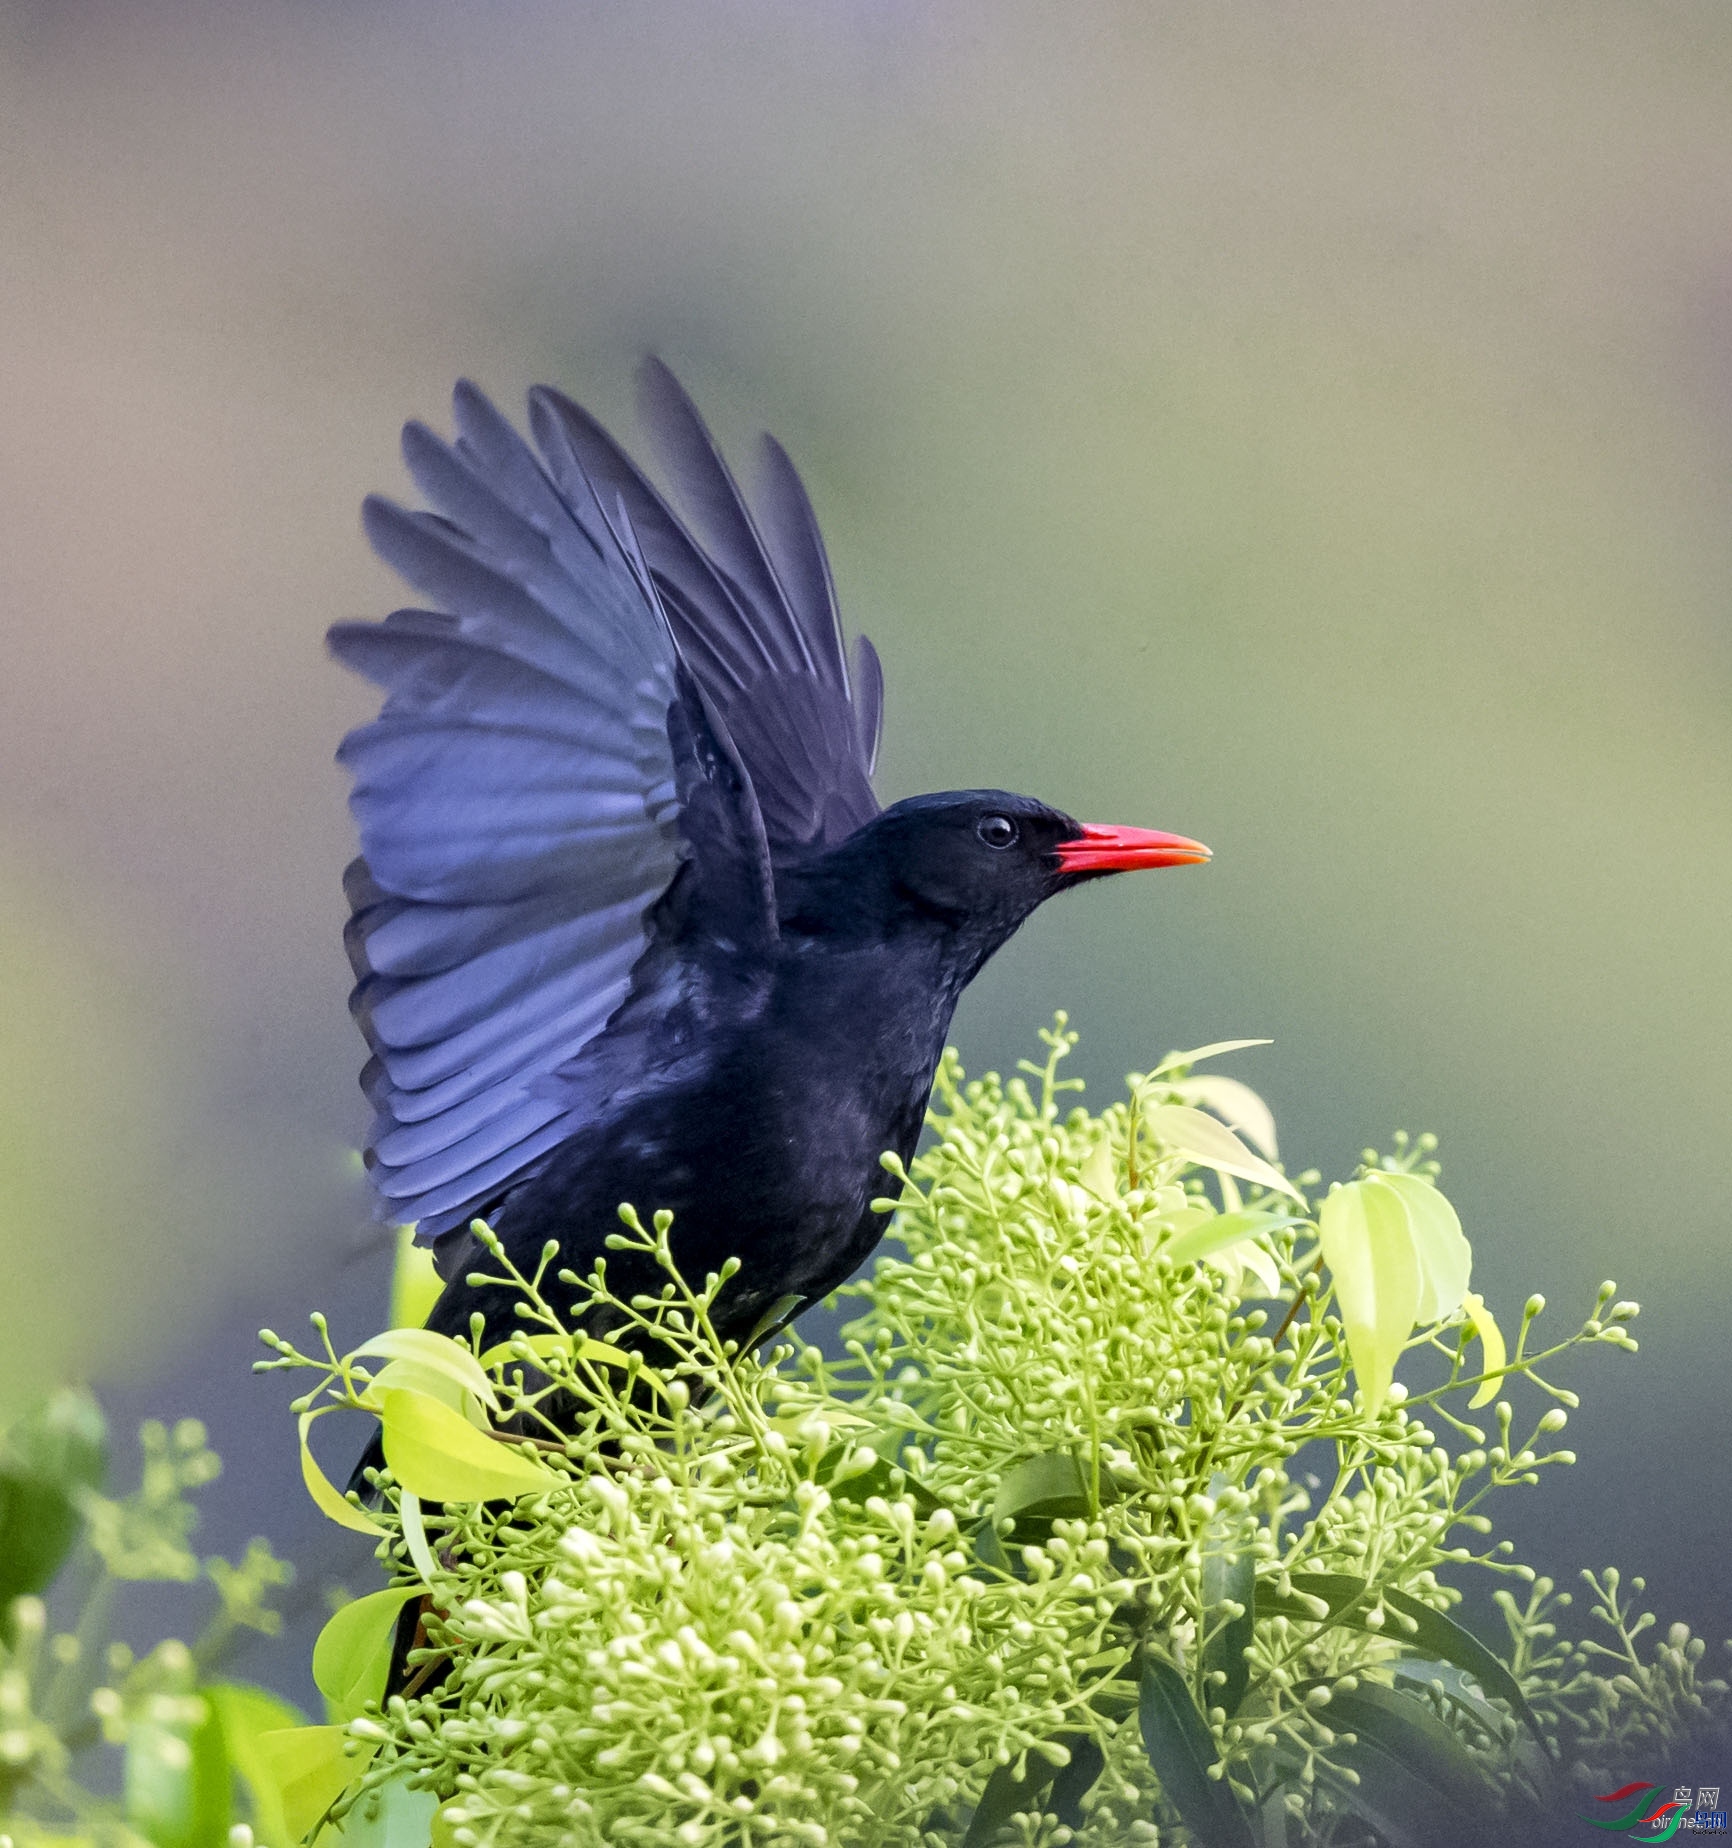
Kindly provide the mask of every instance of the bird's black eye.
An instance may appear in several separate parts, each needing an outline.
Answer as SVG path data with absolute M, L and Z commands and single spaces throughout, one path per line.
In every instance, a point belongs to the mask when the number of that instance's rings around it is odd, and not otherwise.
M 1009 848 L 1019 839 L 1019 831 L 1015 822 L 1005 815 L 991 814 L 982 818 L 977 825 L 977 832 L 981 840 L 990 847 L 997 849 Z

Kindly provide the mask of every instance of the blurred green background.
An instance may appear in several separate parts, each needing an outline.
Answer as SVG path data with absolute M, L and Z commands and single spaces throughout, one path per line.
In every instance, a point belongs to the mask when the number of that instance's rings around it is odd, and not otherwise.
M 1170 1046 L 1269 1034 L 1229 1067 L 1272 1099 L 1290 1163 L 1338 1174 L 1396 1126 L 1436 1128 L 1485 1294 L 1509 1325 L 1536 1287 L 1573 1319 L 1604 1275 L 1644 1302 L 1642 1358 L 1583 1366 L 1578 1470 L 1508 1505 L 1509 1532 L 1541 1563 L 1644 1566 L 1668 1613 L 1732 1631 L 1727 1129 L 1732 1109 L 1732 518 L 1732 18 L 1720 0 L 1689 4 L 973 4 L 123 4 L 15 2 L 0 13 L 0 969 L 0 1223 L 9 1279 L 0 1396 L 43 1374 L 91 1373 L 122 1412 L 201 1413 L 231 1466 L 222 1523 L 269 1534 L 317 1578 L 364 1573 L 364 1549 L 303 1507 L 280 1381 L 248 1378 L 252 1329 L 322 1304 L 356 1338 L 382 1315 L 386 1265 L 348 1156 L 363 1127 L 337 876 L 352 847 L 333 747 L 371 700 L 322 656 L 323 626 L 399 600 L 356 530 L 361 493 L 402 487 L 394 433 L 468 372 L 513 406 L 532 381 L 554 380 L 630 432 L 630 369 L 646 347 L 670 359 L 735 446 L 772 427 L 800 462 L 829 536 L 846 615 L 880 644 L 890 683 L 882 792 L 1001 782 L 1097 819 L 1168 827 L 1209 841 L 1211 869 L 1097 888 L 1042 913 L 969 995 L 956 1038 L 974 1067 L 1017 1058 L 1056 1005 L 1072 1010 L 1096 1100 Z

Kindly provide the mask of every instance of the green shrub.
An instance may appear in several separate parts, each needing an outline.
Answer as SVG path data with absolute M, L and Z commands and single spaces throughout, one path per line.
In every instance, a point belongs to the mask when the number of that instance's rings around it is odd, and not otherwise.
M 897 1182 L 895 1223 L 837 1355 L 786 1336 L 764 1357 L 719 1345 L 707 1313 L 729 1275 L 690 1285 L 672 1267 L 665 1216 L 646 1227 L 626 1209 L 617 1243 L 654 1252 L 668 1276 L 659 1298 L 609 1299 L 605 1272 L 519 1275 L 492 1240 L 494 1272 L 521 1291 L 522 1332 L 491 1353 L 399 1328 L 348 1356 L 304 1353 L 270 1334 L 276 1365 L 319 1375 L 297 1406 L 309 1485 L 328 1514 L 374 1534 L 393 1587 L 338 1612 L 314 1661 L 335 1725 L 307 1731 L 291 1828 L 337 1820 L 351 1839 L 499 1844 L 968 1844 L 1468 1842 L 1632 1776 L 1632 1765 L 1722 1720 L 1727 1692 L 1680 1625 L 1654 1647 L 1611 1573 L 1592 1584 L 1604 1641 L 1559 1640 L 1563 1596 L 1490 1538 L 1489 1498 L 1574 1459 L 1553 1443 L 1577 1398 L 1556 1376 L 1578 1348 L 1627 1349 L 1634 1309 L 1605 1284 L 1580 1329 L 1547 1345 L 1531 1298 L 1510 1351 L 1468 1282 L 1469 1248 L 1436 1182 L 1431 1139 L 1405 1140 L 1329 1193 L 1274 1166 L 1273 1124 L 1250 1091 L 1194 1066 L 1228 1046 L 1170 1058 L 1098 1117 L 1068 1103 L 1062 1016 L 1041 1067 L 967 1083 L 953 1055 L 937 1075 L 930 1147 Z M 373 1511 L 338 1496 L 305 1447 L 316 1419 L 344 1404 L 382 1413 L 386 1461 Z M 1502 1658 L 1455 1620 L 1456 1576 L 1495 1573 L 1509 1634 Z M 381 1705 L 391 1637 L 405 1602 L 426 1599 L 406 1687 Z M 566 1322 L 599 1299 L 624 1323 L 610 1343 L 567 1335 Z

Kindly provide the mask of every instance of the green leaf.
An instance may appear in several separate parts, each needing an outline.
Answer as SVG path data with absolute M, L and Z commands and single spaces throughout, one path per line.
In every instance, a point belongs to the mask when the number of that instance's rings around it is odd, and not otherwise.
M 376 1538 L 383 1531 L 381 1526 L 339 1492 L 324 1473 L 310 1449 L 309 1433 L 313 1423 L 327 1408 L 301 1413 L 298 1422 L 300 1461 L 304 1484 L 316 1506 L 329 1518 L 338 1524 Z
M 444 1281 L 438 1275 L 431 1249 L 415 1244 L 413 1224 L 398 1227 L 398 1245 L 393 1273 L 390 1310 L 391 1324 L 396 1327 L 422 1328 L 444 1288 Z
M 1422 1284 L 1408 1212 L 1396 1191 L 1369 1180 L 1342 1185 L 1327 1196 L 1318 1215 L 1322 1253 L 1331 1273 L 1349 1352 L 1367 1407 L 1375 1412 L 1387 1396 L 1397 1362 L 1417 1318 Z
M 876 1450 L 872 1443 L 861 1444 L 847 1441 L 834 1445 L 821 1462 L 817 1478 L 836 1499 L 862 1505 L 873 1496 L 891 1497 L 908 1496 L 923 1514 L 930 1515 L 944 1505 L 940 1499 L 897 1463 Z M 872 1455 L 874 1460 L 869 1465 L 837 1480 L 835 1472 L 846 1458 Z
M 1470 1751 L 1424 1700 L 1371 1682 L 1363 1682 L 1351 1693 L 1336 1691 L 1323 1714 L 1335 1732 L 1354 1734 L 1352 1743 L 1342 1739 L 1324 1755 L 1331 1773 L 1347 1769 L 1357 1773 L 1357 1784 L 1335 1775 L 1327 1780 L 1341 1805 L 1367 1821 L 1398 1848 L 1453 1848 L 1462 1841 L 1493 1840 L 1504 1817 L 1498 1796 Z
M 793 1318 L 794 1312 L 808 1299 L 796 1292 L 784 1294 L 768 1307 L 759 1318 L 751 1334 L 738 1351 L 744 1354 L 753 1353 L 772 1333 L 777 1332 Z
M 1490 1819 L 1496 1805 L 1496 1793 L 1470 1750 L 1422 1697 L 1363 1679 L 1352 1693 L 1335 1691 L 1326 1712 L 1327 1723 L 1335 1730 L 1350 1730 L 1362 1741 L 1376 1745 L 1431 1787 L 1451 1817 L 1461 1824 Z
M 1271 1039 L 1237 1039 L 1215 1042 L 1190 1051 L 1175 1051 L 1165 1056 L 1149 1076 L 1159 1078 L 1175 1070 L 1187 1069 L 1198 1063 L 1233 1051 L 1272 1044 Z
M 186 1728 L 139 1720 L 128 1728 L 124 1777 L 124 1809 L 128 1826 L 159 1848 L 224 1848 L 232 1814 L 232 1774 L 220 1716 L 207 1701 L 203 1720 Z
M 1212 1215 L 1182 1231 L 1167 1244 L 1166 1251 L 1175 1263 L 1204 1259 L 1235 1244 L 1300 1222 L 1296 1216 L 1249 1209 Z
M 1316 1781 L 1334 1797 L 1337 1806 L 1367 1823 L 1390 1848 L 1459 1848 L 1465 1837 L 1449 1818 L 1433 1815 L 1428 1807 L 1434 1800 L 1424 1783 L 1373 1745 L 1342 1746 L 1316 1762 Z M 1342 1773 L 1349 1769 L 1355 1774 L 1352 1780 Z
M 477 1429 L 452 1408 L 424 1394 L 398 1389 L 383 1392 L 381 1418 L 385 1461 L 401 1486 L 423 1500 L 473 1502 L 543 1492 L 557 1485 L 562 1478 Z M 416 1331 L 398 1330 L 399 1335 Z
M 1278 1159 L 1278 1149 L 1274 1119 L 1265 1100 L 1239 1080 L 1216 1074 L 1204 1074 L 1171 1081 L 1168 1089 L 1180 1102 L 1207 1109 L 1221 1117 L 1231 1128 L 1245 1136 L 1270 1160 Z
M 1070 1453 L 1055 1451 L 1042 1454 L 1018 1464 L 1003 1476 L 995 1493 L 992 1512 L 993 1521 L 1034 1519 L 1085 1518 L 1092 1512 L 1092 1502 L 1080 1463 Z
M 496 1391 L 470 1347 L 426 1328 L 398 1327 L 383 1331 L 357 1347 L 347 1358 L 351 1362 L 366 1357 L 408 1361 L 440 1374 L 495 1412 L 500 1407 Z
M 1250 1675 L 1249 1650 L 1255 1637 L 1256 1579 L 1253 1545 L 1256 1524 L 1250 1517 L 1217 1515 L 1205 1527 L 1201 1565 L 1203 1612 L 1203 1663 L 1206 1673 L 1224 1673 L 1226 1682 L 1218 1689 L 1207 1683 L 1205 1698 L 1210 1705 L 1219 1704 L 1231 1719 L 1247 1692 Z M 1231 1618 L 1222 1607 L 1229 1602 L 1242 1606 L 1242 1615 Z M 1211 1494 L 1218 1493 L 1223 1477 L 1211 1482 Z
M 1463 1308 L 1481 1344 L 1483 1361 L 1482 1372 L 1487 1375 L 1469 1402 L 1469 1410 L 1480 1408 L 1496 1399 L 1503 1386 L 1501 1372 L 1507 1362 L 1507 1348 L 1501 1332 L 1490 1310 L 1478 1294 L 1468 1291 L 1463 1300 Z
M 429 1848 L 439 1801 L 433 1790 L 411 1789 L 407 1773 L 393 1778 L 359 1799 L 343 1820 L 339 1838 L 345 1848 Z
M 1060 1736 L 1071 1752 L 1070 1762 L 1057 1772 L 1048 1801 L 1048 1810 L 1058 1821 L 1075 1830 L 1083 1826 L 1082 1802 L 1098 1780 L 1105 1765 L 1103 1750 L 1095 1738 L 1087 1733 Z
M 1406 1211 L 1422 1282 L 1417 1320 L 1428 1323 L 1453 1316 L 1463 1303 L 1471 1274 L 1472 1252 L 1454 1208 L 1430 1180 L 1407 1173 L 1375 1173 L 1366 1177 L 1366 1184 L 1389 1188 L 1399 1196 Z
M 1089 1734 L 1063 1734 L 1052 1742 L 1069 1752 L 1069 1761 L 1062 1767 L 1034 1748 L 1025 1755 L 1023 1772 L 1017 1775 L 1014 1764 L 998 1766 L 989 1778 L 962 1840 L 961 1848 L 980 1848 L 1013 1816 L 1020 1813 L 1049 1813 L 1073 1828 L 1081 1826 L 1080 1802 L 1097 1780 L 1105 1760 L 1098 1743 Z
M 1220 1762 L 1214 1739 L 1179 1670 L 1160 1657 L 1146 1656 L 1140 1682 L 1139 1719 L 1145 1749 L 1166 1800 L 1173 1806 L 1201 1848 L 1257 1848 L 1249 1823 L 1225 1777 L 1210 1778 L 1208 1769 Z
M 345 1754 L 346 1728 L 340 1725 L 322 1725 L 263 1732 L 255 1738 L 261 1765 L 276 1786 L 290 1843 L 300 1842 L 348 1786 L 362 1774 L 377 1748 L 371 1746 L 352 1756 Z
M 86 1392 L 65 1388 L 29 1409 L 6 1430 L 0 1449 L 0 1613 L 16 1598 L 45 1591 L 76 1542 L 83 1523 L 77 1501 L 81 1491 L 99 1489 L 107 1476 L 106 1425 L 99 1407 Z
M 328 1718 L 342 1721 L 359 1715 L 369 1701 L 382 1701 L 398 1617 L 405 1603 L 424 1594 L 419 1584 L 393 1587 L 354 1600 L 340 1608 L 325 1625 L 315 1643 L 312 1658 L 312 1677 L 329 1704 Z
M 1142 1121 L 1160 1142 L 1196 1163 L 1289 1195 L 1304 1205 L 1304 1198 L 1289 1180 L 1255 1154 L 1228 1128 L 1215 1118 L 1183 1104 L 1161 1104 L 1145 1110 Z
M 1414 1624 L 1410 1632 L 1405 1623 L 1385 1627 L 1385 1635 L 1413 1653 L 1449 1663 L 1473 1676 L 1488 1695 L 1503 1699 L 1542 1745 L 1546 1743 L 1537 1718 L 1510 1669 L 1486 1644 L 1443 1612 L 1433 1609 L 1407 1593 L 1392 1589 L 1383 1594 L 1386 1606 Z
M 961 1848 L 982 1848 L 1011 1817 L 1019 1813 L 1040 1812 L 1043 1808 L 1043 1793 L 1056 1775 L 1058 1768 L 1033 1749 L 1026 1754 L 1024 1771 L 1019 1777 L 1013 1765 L 998 1765 L 988 1779 L 962 1840 Z
M 261 1689 L 242 1683 L 223 1682 L 206 1685 L 199 1690 L 217 1718 L 230 1764 L 240 1776 L 248 1794 L 255 1838 L 269 1847 L 292 1841 L 275 1777 L 257 1741 L 263 1733 L 294 1728 L 304 1724 L 304 1717 L 294 1707 Z
M 1504 1700 L 1529 1728 L 1535 1738 L 1545 1745 L 1539 1722 L 1511 1671 L 1490 1648 L 1449 1616 L 1394 1588 L 1381 1592 L 1382 1604 L 1404 1621 L 1384 1625 L 1379 1634 L 1413 1654 L 1448 1663 L 1473 1676 L 1488 1695 Z M 1295 1597 L 1283 1597 L 1267 1579 L 1258 1588 L 1258 1613 L 1309 1622 L 1344 1622 L 1351 1628 L 1367 1629 L 1363 1618 L 1377 1602 L 1365 1580 L 1346 1574 L 1294 1573 L 1290 1581 L 1294 1592 L 1320 1601 L 1328 1607 L 1328 1617 L 1322 1620 Z

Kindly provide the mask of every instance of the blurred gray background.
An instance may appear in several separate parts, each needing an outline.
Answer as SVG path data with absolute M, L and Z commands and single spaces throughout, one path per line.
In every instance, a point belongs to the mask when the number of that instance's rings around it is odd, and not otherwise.
M 327 1307 L 344 1339 L 379 1323 L 388 1268 L 351 1171 L 362 1123 L 337 877 L 352 847 L 333 747 L 371 699 L 322 655 L 323 626 L 400 600 L 358 537 L 359 496 L 402 486 L 394 433 L 469 373 L 513 407 L 531 382 L 553 380 L 629 431 L 633 363 L 662 351 L 736 447 L 772 427 L 801 464 L 828 533 L 846 614 L 879 642 L 890 682 L 882 792 L 1000 782 L 1097 819 L 1170 827 L 1214 846 L 1210 870 L 1099 887 L 1042 913 L 969 995 L 955 1032 L 971 1066 L 1014 1061 L 1057 1005 L 1072 1011 L 1095 1101 L 1171 1046 L 1268 1034 L 1228 1067 L 1273 1101 L 1289 1163 L 1339 1175 L 1395 1126 L 1436 1129 L 1485 1295 L 1510 1327 L 1535 1288 L 1573 1325 L 1606 1275 L 1644 1302 L 1639 1360 L 1594 1353 L 1572 1370 L 1580 1467 L 1505 1500 L 1506 1528 L 1539 1564 L 1645 1567 L 1665 1615 L 1731 1631 L 1727 1131 L 1732 1102 L 1732 621 L 1732 18 L 1722 3 L 1010 3 L 396 4 L 12 2 L 0 12 L 0 1214 L 7 1282 L 0 1402 L 44 1376 L 91 1375 L 119 1416 L 201 1414 L 227 1460 L 206 1543 L 264 1532 L 303 1567 L 302 1638 L 256 1650 L 243 1671 L 304 1689 L 304 1636 L 326 1579 L 366 1583 L 365 1543 L 321 1525 L 299 1489 L 284 1381 L 249 1376 L 253 1329 Z

